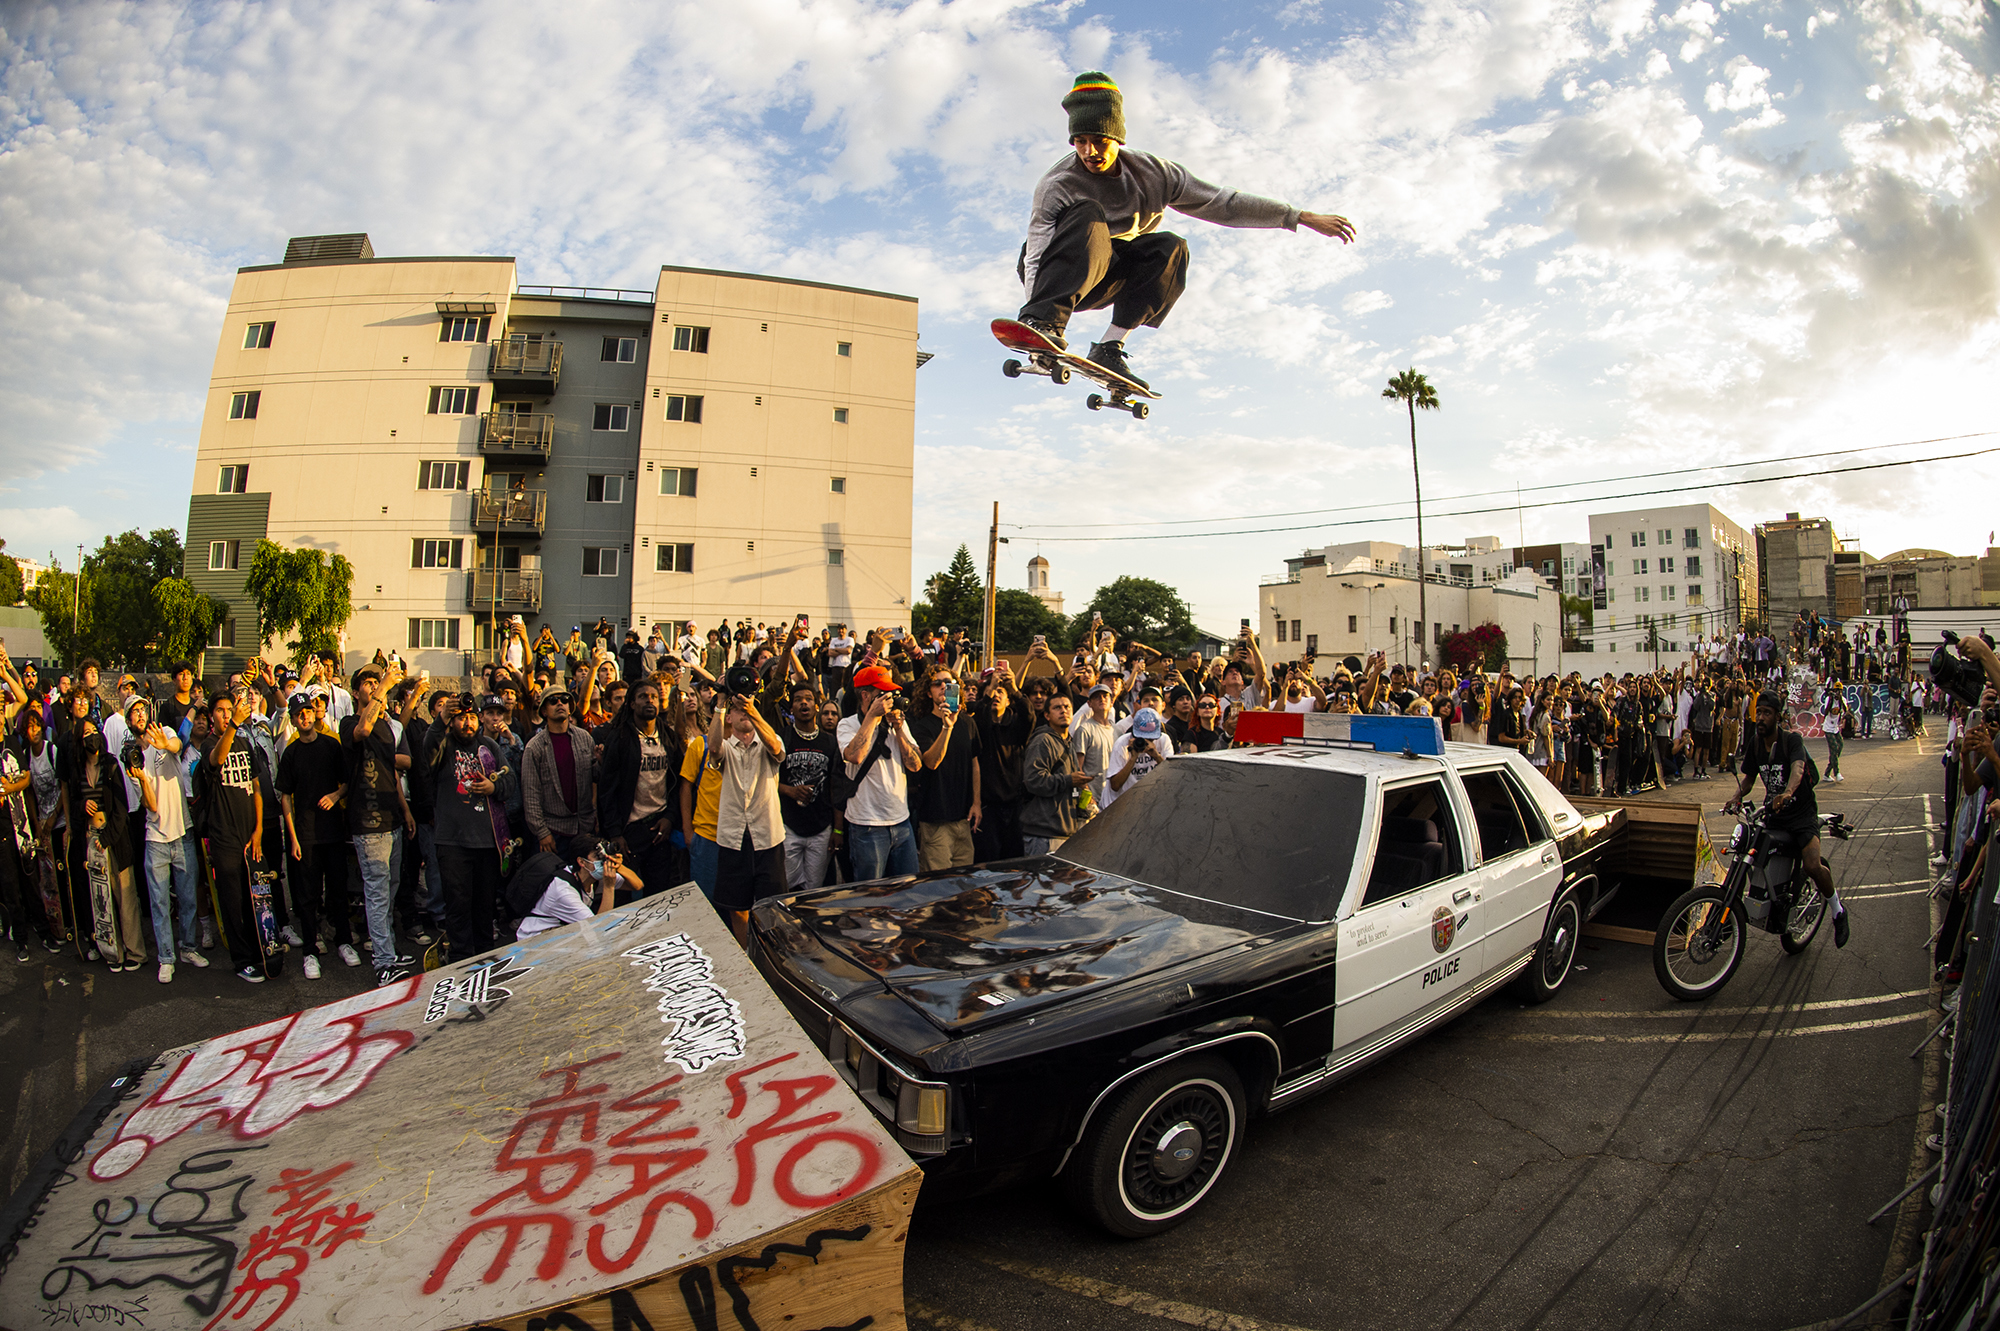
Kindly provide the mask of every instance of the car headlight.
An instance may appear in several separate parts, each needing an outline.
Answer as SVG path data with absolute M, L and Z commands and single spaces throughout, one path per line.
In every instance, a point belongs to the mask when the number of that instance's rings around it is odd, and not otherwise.
M 906 1131 L 925 1136 L 942 1136 L 946 1131 L 946 1088 L 939 1086 L 926 1086 L 904 1081 L 897 1096 L 897 1125 Z

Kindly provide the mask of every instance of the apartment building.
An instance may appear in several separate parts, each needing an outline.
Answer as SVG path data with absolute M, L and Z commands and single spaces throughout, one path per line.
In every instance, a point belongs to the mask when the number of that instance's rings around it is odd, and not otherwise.
M 414 668 L 455 676 L 490 645 L 493 623 L 520 614 L 532 630 L 607 621 L 642 631 L 657 621 L 788 618 L 797 613 L 864 626 L 908 620 L 917 305 L 913 298 L 782 278 L 663 266 L 654 291 L 519 286 L 511 257 L 383 258 L 358 234 L 293 239 L 282 263 L 240 269 L 223 322 L 197 452 L 186 539 L 188 579 L 231 607 L 211 643 L 210 663 L 231 666 L 258 649 L 255 609 L 243 585 L 258 540 L 343 554 L 354 568 L 349 662 L 395 646 Z
M 1754 535 L 1758 552 L 1762 601 L 1773 633 L 1786 633 L 1800 612 L 1810 611 L 1824 618 L 1841 618 L 1841 582 L 1848 582 L 1848 614 L 1858 613 L 1858 582 L 1845 574 L 1858 574 L 1858 566 L 1868 560 L 1859 551 L 1850 551 L 1825 517 L 1802 518 L 1797 512 L 1786 514 L 1783 520 L 1757 524 Z
M 1590 570 L 1594 618 L 1590 641 L 1595 652 L 1641 651 L 1656 643 L 1660 652 L 1679 652 L 1696 637 L 1734 632 L 1741 623 L 1757 620 L 1758 545 L 1751 533 L 1710 504 L 1691 504 L 1589 516 Z

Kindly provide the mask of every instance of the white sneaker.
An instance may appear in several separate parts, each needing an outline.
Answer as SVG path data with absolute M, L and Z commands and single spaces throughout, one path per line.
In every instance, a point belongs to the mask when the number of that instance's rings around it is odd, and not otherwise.
M 174 964 L 170 962 L 164 962 L 158 966 L 158 981 L 163 984 L 171 983 L 173 979 L 175 968 Z
M 182 948 L 179 952 L 179 961 L 197 968 L 207 968 L 210 964 L 200 952 L 190 948 Z
M 302 967 L 305 978 L 309 980 L 317 980 L 321 978 L 321 968 L 317 957 L 309 954 L 304 959 Z
M 303 940 L 296 928 L 288 924 L 281 931 L 281 936 L 285 942 L 292 946 L 303 947 Z
M 339 957 L 344 964 L 350 967 L 356 967 L 360 965 L 360 958 L 353 944 L 340 944 L 337 949 Z
M 206 950 L 212 949 L 217 946 L 217 939 L 213 922 L 204 919 L 200 924 L 201 949 Z

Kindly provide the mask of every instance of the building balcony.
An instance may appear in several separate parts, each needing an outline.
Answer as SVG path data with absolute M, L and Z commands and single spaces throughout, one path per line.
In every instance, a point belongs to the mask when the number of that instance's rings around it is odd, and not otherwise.
M 496 576 L 492 569 L 480 569 L 467 574 L 466 606 L 469 610 L 505 613 L 538 613 L 542 605 L 542 573 L 538 570 L 503 570 Z
M 517 396 L 553 396 L 559 384 L 564 344 L 553 339 L 510 336 L 492 343 L 489 355 L 489 374 L 493 382 L 496 399 Z
M 532 458 L 544 462 L 551 456 L 555 421 L 554 415 L 546 413 L 515 413 L 494 411 L 481 416 L 480 449 L 485 456 Z
M 503 533 L 542 533 L 545 524 L 547 492 L 543 490 L 482 489 L 473 492 L 472 519 L 475 530 L 482 533 L 497 530 Z

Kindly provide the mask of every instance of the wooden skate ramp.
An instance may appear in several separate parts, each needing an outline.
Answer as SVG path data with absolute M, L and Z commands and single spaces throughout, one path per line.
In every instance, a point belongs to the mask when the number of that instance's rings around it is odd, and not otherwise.
M 0 1271 L 0 1326 L 111 1325 L 239 1331 L 306 1328 L 677 1328 L 902 1328 L 901 1257 L 921 1174 L 793 1022 L 691 885 L 443 969 L 161 1056 L 129 1083 L 85 1141 L 80 1131 L 9 1209 L 21 1222 Z

